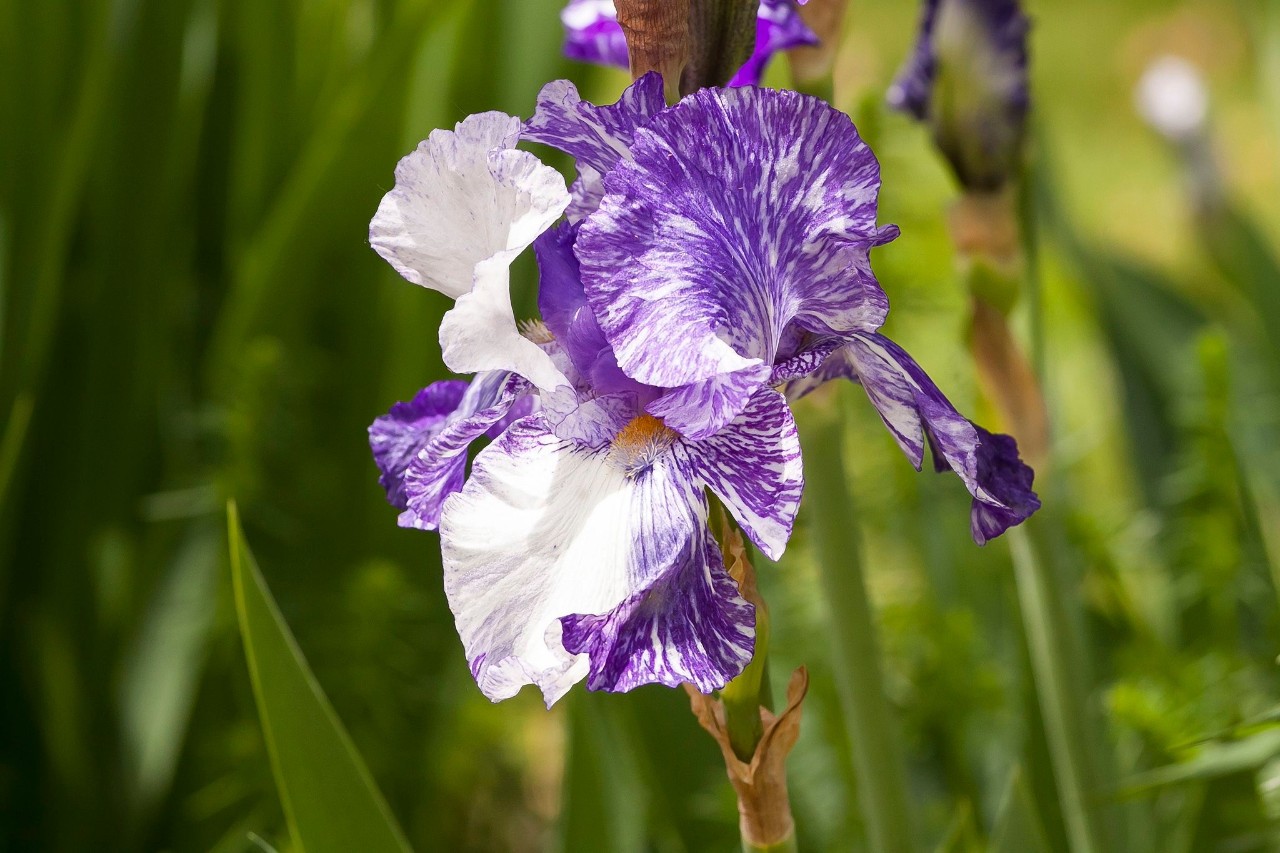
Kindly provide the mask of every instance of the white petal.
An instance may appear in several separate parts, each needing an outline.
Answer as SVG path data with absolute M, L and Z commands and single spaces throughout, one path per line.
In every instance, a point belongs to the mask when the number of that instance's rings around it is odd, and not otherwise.
M 607 451 L 589 451 L 556 438 L 538 414 L 518 421 L 478 456 L 466 487 L 446 503 L 441 523 L 445 589 L 471 669 L 483 694 L 496 701 L 514 696 L 524 684 L 538 684 L 549 706 L 587 674 L 589 661 L 585 654 L 571 655 L 561 643 L 561 617 L 577 614 L 605 614 L 662 574 L 682 549 L 673 545 L 702 534 L 700 486 L 696 491 L 686 477 L 669 476 L 660 462 L 639 478 L 610 463 Z
M 562 214 L 570 199 L 562 177 L 530 153 L 516 150 L 521 125 L 520 119 L 496 111 L 470 116 L 452 131 L 436 130 L 396 166 L 396 186 L 385 195 L 371 223 L 370 240 L 372 247 L 408 280 L 456 298 L 470 290 L 475 265 L 503 250 L 524 249 Z
M 510 297 L 509 266 L 518 251 L 504 251 L 476 265 L 473 289 L 457 298 L 456 304 L 442 319 L 439 333 L 444 363 L 454 372 L 461 373 L 501 370 L 515 372 L 546 392 L 570 384 L 548 353 L 520 333 L 515 321 Z

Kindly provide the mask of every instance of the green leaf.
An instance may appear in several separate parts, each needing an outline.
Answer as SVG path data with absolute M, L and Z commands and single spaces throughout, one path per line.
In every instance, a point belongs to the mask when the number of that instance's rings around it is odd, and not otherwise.
M 992 853 L 1049 853 L 1052 849 L 1047 839 L 1035 802 L 1022 777 L 1021 769 L 1015 768 L 1010 778 L 993 833 L 991 848 Z
M 371 776 L 312 673 L 264 583 L 256 563 L 243 538 L 235 503 L 228 503 L 228 533 L 236 607 L 254 692 L 273 770 L 292 839 L 299 850 L 321 853 L 408 851 L 408 844 Z
M 1125 793 L 1135 793 L 1168 785 L 1196 781 L 1205 781 L 1259 768 L 1280 754 L 1280 730 L 1266 729 L 1239 740 L 1210 744 L 1186 761 L 1145 772 L 1131 777 L 1125 787 Z

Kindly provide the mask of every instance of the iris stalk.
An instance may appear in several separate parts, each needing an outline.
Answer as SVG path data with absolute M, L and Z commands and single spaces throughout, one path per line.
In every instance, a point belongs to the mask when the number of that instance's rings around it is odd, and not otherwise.
M 953 214 L 953 232 L 973 300 L 975 323 L 971 341 L 982 382 L 1002 420 L 1020 442 L 1026 442 L 1041 474 L 1050 468 L 1051 456 L 1042 392 L 1043 360 L 1043 332 L 1032 201 L 1025 169 L 1017 190 L 1007 189 L 998 200 L 979 194 L 963 198 L 956 211 L 969 220 L 958 224 Z M 1049 532 L 1042 527 L 1010 530 L 1010 546 L 1034 684 L 1041 707 L 1053 772 L 1061 794 L 1063 816 L 1073 853 L 1094 853 L 1108 849 L 1101 816 L 1091 799 L 1100 788 L 1089 734 L 1088 681 L 1072 663 L 1080 658 L 1080 646 L 1068 608 L 1071 595 L 1045 557 L 1043 537 Z M 1019 293 L 1026 293 L 1031 314 L 1031 358 L 1028 362 L 1012 343 L 1006 316 Z M 965 239 L 964 235 L 1007 235 L 1010 240 Z M 989 341 L 996 335 L 1010 345 L 993 347 Z M 983 299 L 993 294 L 1006 294 L 1006 299 Z
M 860 803 L 868 828 L 870 849 L 879 853 L 904 853 L 913 849 L 905 775 L 884 690 L 879 650 L 860 557 L 860 542 L 843 457 L 843 420 L 833 398 L 827 395 L 811 408 L 804 433 L 806 487 L 809 504 L 816 516 L 815 537 L 822 588 L 828 606 L 834 674 L 852 747 Z

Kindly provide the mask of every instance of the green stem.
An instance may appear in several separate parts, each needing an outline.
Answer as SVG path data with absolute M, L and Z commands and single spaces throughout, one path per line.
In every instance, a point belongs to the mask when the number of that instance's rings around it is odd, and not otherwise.
M 1043 536 L 1054 519 L 1051 508 L 1045 517 L 1009 531 L 1008 535 L 1035 687 L 1039 699 L 1053 772 L 1060 792 L 1063 814 L 1072 853 L 1092 853 L 1108 849 L 1106 828 L 1094 797 L 1101 788 L 1094 746 L 1089 737 L 1088 678 L 1079 666 L 1083 658 L 1069 607 L 1073 595 L 1044 558 Z M 1017 212 L 1019 237 L 1024 258 L 1022 285 L 1030 314 L 1030 345 L 1033 372 L 1042 390 L 1045 382 L 1045 357 L 1043 303 L 1036 210 L 1038 187 L 1036 171 L 1028 161 L 1021 174 Z M 1048 505 L 1062 492 L 1053 481 L 1040 488 Z M 1052 444 L 1046 449 L 1048 459 L 1053 460 Z
M 760 711 L 762 703 L 760 674 L 751 675 L 749 671 L 758 664 L 762 670 L 765 665 L 764 659 L 758 653 L 744 672 L 726 686 L 720 693 L 720 698 L 725 710 L 725 725 L 731 747 L 739 759 L 749 764 L 763 735 L 763 727 Z M 761 637 L 758 630 L 757 641 Z
M 834 399 L 828 398 L 815 404 L 805 424 L 806 505 L 816 517 L 815 540 L 823 593 L 827 603 L 835 679 L 851 744 L 859 797 L 869 836 L 869 849 L 878 853 L 903 853 L 914 849 L 904 769 L 885 692 L 877 639 L 860 558 L 860 542 L 842 454 L 843 424 Z
M 763 736 L 763 723 L 760 712 L 761 706 L 772 707 L 771 698 L 768 694 L 767 665 L 770 631 L 770 623 L 768 609 L 758 591 L 749 557 L 745 551 L 747 547 L 729 513 L 716 500 L 711 507 L 711 519 L 716 530 L 721 531 L 719 542 L 725 566 L 730 569 L 734 566 L 735 556 L 727 542 L 732 534 L 742 551 L 746 575 L 739 581 L 743 594 L 755 607 L 755 642 L 752 658 L 743 671 L 718 693 L 725 712 L 725 726 L 733 752 L 743 762 L 750 763 Z
M 1040 557 L 1036 543 L 1027 528 L 1019 527 L 1008 532 L 1034 680 L 1041 707 L 1054 774 L 1060 792 L 1063 816 L 1073 853 L 1091 853 L 1105 849 L 1096 811 L 1091 805 L 1090 791 L 1097 791 L 1090 759 L 1090 748 L 1085 721 L 1088 715 L 1082 699 L 1086 690 L 1069 662 L 1079 660 L 1072 638 L 1070 622 L 1061 602 L 1058 586 L 1049 566 Z

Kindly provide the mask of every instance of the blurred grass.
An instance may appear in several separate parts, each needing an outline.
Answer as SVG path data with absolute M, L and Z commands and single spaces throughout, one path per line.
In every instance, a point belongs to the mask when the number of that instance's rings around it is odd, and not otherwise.
M 365 245 L 367 223 L 400 157 L 430 130 L 486 108 L 528 115 L 543 81 L 572 75 L 590 98 L 611 101 L 625 77 L 561 59 L 557 0 L 89 0 L 79 3 L 0 0 L 0 850 L 257 850 L 250 832 L 283 850 L 288 837 L 239 642 L 221 532 L 223 499 L 236 498 L 282 614 L 414 848 L 426 850 L 732 850 L 737 816 L 716 748 L 695 725 L 682 693 L 649 687 L 624 697 L 575 694 L 549 714 L 531 694 L 493 707 L 473 688 L 441 591 L 436 537 L 396 528 L 368 458 L 364 429 L 372 418 L 442 373 L 435 330 L 445 300 L 400 281 Z M 1275 844 L 1280 471 L 1277 240 L 1280 235 L 1280 15 L 1274 0 L 1041 1 L 1032 3 L 1045 367 L 1056 432 L 1052 554 L 1063 602 L 1079 621 L 1083 695 L 1113 777 L 1094 792 L 1128 851 L 1266 850 Z M 976 549 L 967 538 L 967 497 L 956 481 L 913 472 L 855 388 L 844 391 L 856 404 L 840 429 L 891 706 L 905 755 L 912 823 L 920 840 L 955 850 L 1069 849 L 1007 545 Z M 884 164 L 883 220 L 900 223 L 904 237 L 878 252 L 877 270 L 895 305 L 889 327 L 963 410 L 984 417 L 961 335 L 965 306 L 942 216 L 955 191 L 920 128 L 880 107 L 880 95 L 913 36 L 914 4 L 853 4 L 837 69 L 836 103 L 853 114 Z M 761 586 L 774 611 L 773 683 L 803 662 L 813 678 L 791 777 L 801 850 L 865 850 L 868 821 L 836 686 L 810 506 L 779 569 L 761 563 Z M 1213 138 L 1228 197 L 1209 212 L 1189 203 L 1176 157 L 1133 116 L 1130 91 L 1146 60 L 1169 49 L 1204 66 L 1214 95 Z M 533 313 L 532 265 L 516 268 L 517 311 Z

